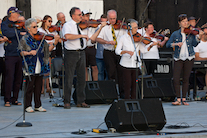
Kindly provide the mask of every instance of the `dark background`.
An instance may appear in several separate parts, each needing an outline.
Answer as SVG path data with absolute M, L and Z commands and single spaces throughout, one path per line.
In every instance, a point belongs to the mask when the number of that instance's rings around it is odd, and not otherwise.
M 200 20 L 197 25 L 200 26 L 205 23 L 207 22 L 207 17 L 205 13 L 207 13 L 207 0 L 151 0 L 151 2 L 145 13 L 144 18 L 144 20 L 149 19 L 154 22 L 155 30 L 159 31 L 160 29 L 164 29 L 169 28 L 172 32 L 178 29 L 178 27 L 177 18 L 179 14 L 186 13 L 189 17 L 191 16 L 195 16 L 196 18 L 200 18 Z M 145 9 L 149 0 L 104 0 L 104 12 L 106 13 L 109 9 L 113 9 L 117 11 L 119 21 L 120 20 L 121 20 L 125 17 L 126 19 L 133 18 L 139 21 L 139 26 L 141 27 L 142 25 L 141 16 Z M 22 15 L 26 17 L 26 19 L 31 17 L 31 0 L 16 0 L 16 5 L 20 10 L 24 11 Z
M 207 0 L 152 0 L 145 14 L 144 19 L 145 21 L 148 17 L 154 24 L 155 28 L 155 30 L 159 31 L 160 29 L 164 29 L 169 28 L 172 32 L 178 29 L 178 25 L 177 20 L 178 15 L 184 13 L 188 15 L 188 17 L 193 16 L 197 18 L 201 18 L 197 25 L 198 26 L 203 26 L 201 25 L 207 22 L 207 17 L 205 13 L 207 13 Z M 146 7 L 149 0 L 104 0 L 104 12 L 106 13 L 109 9 L 113 9 L 117 11 L 119 21 L 120 20 L 121 20 L 125 17 L 126 19 L 133 18 L 139 21 L 139 26 L 142 27 L 141 16 L 144 11 L 145 7 Z

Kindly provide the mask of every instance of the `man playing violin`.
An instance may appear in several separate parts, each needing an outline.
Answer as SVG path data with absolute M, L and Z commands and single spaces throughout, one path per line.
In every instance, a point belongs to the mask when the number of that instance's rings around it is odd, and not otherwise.
M 123 83 L 122 69 L 119 63 L 121 58 L 120 56 L 115 54 L 115 50 L 117 45 L 117 41 L 119 40 L 120 36 L 124 35 L 128 31 L 121 28 L 119 30 L 115 30 L 114 27 L 117 21 L 117 14 L 115 10 L 109 10 L 107 13 L 107 18 L 110 25 L 106 25 L 101 31 L 99 35 L 96 40 L 100 43 L 103 44 L 104 50 L 104 51 L 103 55 L 106 68 L 108 75 L 108 79 L 110 80 L 114 80 L 114 78 L 119 85 L 119 93 L 121 98 L 124 98 Z
M 17 51 L 18 41 L 17 42 L 17 37 L 15 32 L 15 28 L 11 28 L 7 27 L 10 26 L 14 25 L 20 15 L 19 13 L 23 12 L 21 11 L 19 11 L 18 8 L 14 7 L 10 7 L 7 12 L 8 17 L 1 25 L 2 34 L 12 41 L 12 43 L 9 43 L 5 48 L 5 66 L 6 70 L 5 83 L 6 84 L 5 89 L 5 98 L 4 96 L 5 106 L 10 108 L 11 104 L 16 105 L 23 105 L 19 102 L 18 101 L 18 95 L 20 87 L 22 80 L 22 60 Z M 21 32 L 21 30 L 17 30 L 18 37 L 21 38 L 24 34 L 25 36 L 26 32 Z M 13 91 L 13 97 L 11 97 L 11 91 Z
M 198 61 L 205 60 L 206 62 L 207 58 L 207 24 L 203 25 L 201 28 L 202 30 L 200 34 L 199 35 L 201 39 L 199 44 L 195 47 L 194 46 L 195 56 L 195 60 L 200 60 Z M 202 68 L 201 70 L 198 70 L 205 74 L 205 81 L 207 87 L 207 69 L 205 69 L 205 72 Z
M 152 34 L 155 30 L 154 31 L 154 26 L 152 22 L 148 21 L 144 24 L 145 30 L 146 31 L 144 37 L 148 37 L 152 41 L 151 43 L 146 45 L 145 47 L 145 51 L 147 52 L 143 53 L 143 57 L 146 67 L 148 75 L 149 74 L 154 74 L 154 70 L 155 70 L 157 65 L 157 61 L 159 58 L 159 54 L 158 47 L 159 49 L 161 45 L 162 46 L 167 42 L 168 38 L 169 37 L 165 37 L 163 41 L 162 42 L 157 39 L 158 38 L 152 37 L 149 35 Z
M 92 70 L 92 75 L 93 81 L 97 81 L 98 79 L 98 69 L 97 67 L 95 55 L 96 55 L 95 43 L 91 43 L 91 41 L 88 41 L 86 45 L 87 45 L 86 50 L 85 48 L 86 60 L 86 67 L 85 69 L 86 81 L 88 81 L 88 70 L 87 70 L 90 65 Z M 82 13 L 82 20 L 87 22 L 88 20 L 89 22 L 91 12 L 86 11 L 88 10 L 83 10 Z M 87 29 L 83 29 L 82 31 L 89 36 L 89 37 L 93 35 L 93 34 L 89 28 L 85 28 Z
M 104 25 L 104 24 L 100 27 L 98 31 L 91 36 L 86 35 L 82 30 L 81 31 L 78 25 L 82 20 L 82 13 L 79 8 L 75 7 L 72 7 L 69 13 L 72 19 L 63 25 L 63 35 L 67 41 L 65 41 L 65 43 L 64 48 L 65 46 L 64 52 L 65 58 L 64 56 L 65 74 L 65 86 L 64 95 L 65 93 L 64 102 L 64 108 L 66 109 L 70 109 L 71 92 L 73 80 L 73 77 L 76 69 L 77 79 L 76 91 L 77 95 L 77 107 L 89 108 L 90 106 L 85 103 L 85 94 L 84 90 L 85 86 L 85 69 L 86 65 L 85 54 L 85 50 L 87 41 L 89 40 L 93 43 L 94 43 L 100 31 Z

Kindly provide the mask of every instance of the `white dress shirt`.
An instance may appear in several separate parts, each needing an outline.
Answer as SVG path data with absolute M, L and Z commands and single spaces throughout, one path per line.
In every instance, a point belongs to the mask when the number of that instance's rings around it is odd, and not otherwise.
M 85 49 L 86 47 L 86 40 L 85 38 L 81 38 L 83 39 L 83 44 L 84 44 L 83 48 L 81 47 L 80 38 L 79 39 L 69 40 L 65 41 L 64 44 L 64 45 L 67 50 L 74 50 Z M 63 31 L 63 36 L 65 36 L 67 34 L 71 34 L 78 35 L 77 25 L 75 21 L 71 19 L 70 21 L 66 22 L 63 26 L 62 33 Z M 82 30 L 79 27 L 79 29 L 82 35 L 83 34 L 84 34 Z
M 87 28 L 83 30 L 82 31 L 84 35 L 88 35 L 89 39 L 93 34 L 89 28 Z M 88 47 L 93 46 L 96 44 L 92 44 L 90 39 L 86 42 L 86 46 L 90 46 Z
M 104 40 L 109 41 L 113 41 L 112 31 L 112 27 L 111 25 L 107 25 L 103 27 L 97 38 L 102 38 Z M 114 29 L 117 41 L 118 44 L 118 42 L 120 37 L 126 33 L 128 31 L 124 29 L 123 29 L 116 30 Z M 107 44 L 103 44 L 104 49 L 114 51 L 114 45 Z
M 134 49 L 134 45 L 132 41 L 131 36 L 127 33 L 123 35 L 122 35 L 119 40 L 115 51 L 116 54 L 122 56 L 120 61 L 120 65 L 127 68 L 136 68 L 137 59 L 136 54 Z M 144 48 L 142 44 L 143 43 L 135 43 L 137 53 L 140 50 L 144 50 Z M 126 51 L 124 50 L 128 51 L 132 51 L 135 53 L 131 56 L 127 53 L 126 53 L 122 55 L 121 54 L 122 51 Z M 140 67 L 140 64 L 138 64 L 138 67 Z
M 143 59 L 159 59 L 160 57 L 159 58 L 159 53 L 157 45 L 153 46 L 148 52 L 147 48 L 148 50 L 148 46 L 149 48 L 152 43 L 153 45 L 153 42 L 154 42 L 158 42 L 159 40 L 155 38 L 149 37 L 152 39 L 150 40 L 154 41 L 149 44 L 145 46 L 145 53 L 143 53 Z M 145 33 L 144 37 L 148 37 L 150 36 L 147 36 Z
M 4 43 L 1 43 L 0 46 L 0 57 L 4 57 L 5 52 L 4 47 Z
M 55 36 L 55 35 L 59 35 L 58 34 L 56 31 L 52 32 L 48 32 L 50 31 L 46 29 L 45 31 L 42 27 L 37 29 L 39 30 L 38 31 L 43 33 L 46 34 L 51 34 Z M 54 43 L 55 41 L 55 39 L 51 40 L 44 40 L 48 43 L 52 43 L 50 42 Z M 52 49 L 55 50 L 57 48 L 55 47 Z
M 207 42 L 200 41 L 200 42 L 195 48 L 194 46 L 194 51 L 197 53 L 199 53 L 199 57 L 203 58 L 207 58 Z

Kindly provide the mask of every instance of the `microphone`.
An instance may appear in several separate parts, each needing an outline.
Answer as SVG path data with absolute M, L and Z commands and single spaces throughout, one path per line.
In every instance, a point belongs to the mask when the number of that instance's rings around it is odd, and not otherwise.
M 127 25 L 130 30 L 132 30 L 131 24 L 129 22 L 128 25 Z
M 10 28 L 17 27 L 21 27 L 19 25 L 13 24 L 9 24 L 8 27 Z

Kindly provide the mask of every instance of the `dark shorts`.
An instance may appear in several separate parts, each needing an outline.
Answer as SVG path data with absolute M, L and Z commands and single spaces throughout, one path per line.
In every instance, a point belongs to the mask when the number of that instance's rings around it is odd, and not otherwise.
M 89 65 L 92 66 L 97 66 L 96 61 L 96 56 L 95 58 L 96 54 L 96 50 L 94 46 L 92 47 L 88 47 L 85 49 L 86 59 L 86 67 L 89 67 Z
M 51 59 L 52 58 L 55 58 L 56 56 L 56 50 L 52 50 L 50 54 Z

